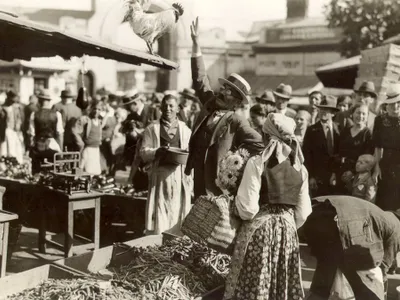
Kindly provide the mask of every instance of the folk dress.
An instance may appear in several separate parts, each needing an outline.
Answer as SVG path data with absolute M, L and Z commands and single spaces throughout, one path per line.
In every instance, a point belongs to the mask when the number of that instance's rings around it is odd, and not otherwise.
M 308 173 L 303 165 L 301 169 L 301 175 L 304 181 L 300 188 L 298 205 L 276 204 L 269 203 L 266 192 L 267 188 L 263 173 L 265 163 L 259 155 L 248 160 L 236 199 L 236 206 L 240 216 L 244 221 L 239 231 L 232 259 L 231 271 L 227 279 L 224 300 L 296 300 L 303 299 L 304 295 L 302 287 L 299 244 L 297 233 L 297 229 L 305 220 L 311 211 L 311 207 L 308 189 Z
M 191 197 L 193 189 L 193 182 L 192 177 L 184 174 L 185 165 L 174 165 L 162 164 L 156 156 L 156 151 L 161 145 L 161 126 L 159 121 L 148 126 L 143 133 L 142 147 L 140 151 L 140 154 L 144 162 L 148 164 L 149 186 L 149 191 L 146 209 L 145 232 L 147 235 L 154 234 L 160 234 L 164 232 L 177 234 L 181 234 L 180 228 L 183 221 L 190 209 L 191 205 Z M 176 134 L 179 138 L 179 147 L 182 149 L 188 149 L 188 145 L 191 134 L 191 131 L 184 122 L 178 121 Z

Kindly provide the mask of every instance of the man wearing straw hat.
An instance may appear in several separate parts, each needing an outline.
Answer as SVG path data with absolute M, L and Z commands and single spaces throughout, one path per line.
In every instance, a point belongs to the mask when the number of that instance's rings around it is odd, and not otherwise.
M 257 152 L 263 149 L 262 136 L 250 126 L 249 121 L 239 115 L 234 113 L 234 110 L 242 104 L 250 102 L 251 88 L 247 81 L 237 74 L 233 73 L 227 79 L 219 78 L 220 90 L 217 94 L 212 90 L 205 69 L 200 47 L 198 43 L 198 31 L 199 33 L 198 18 L 192 23 L 191 30 L 191 35 L 193 43 L 192 52 L 192 77 L 195 90 L 203 107 L 194 125 L 192 134 L 189 145 L 189 155 L 186 168 L 186 174 L 190 174 L 194 169 L 194 191 L 195 199 L 202 195 L 221 195 L 222 191 L 215 183 L 218 171 L 218 163 L 225 154 L 230 150 L 234 148 L 243 147 L 253 152 Z

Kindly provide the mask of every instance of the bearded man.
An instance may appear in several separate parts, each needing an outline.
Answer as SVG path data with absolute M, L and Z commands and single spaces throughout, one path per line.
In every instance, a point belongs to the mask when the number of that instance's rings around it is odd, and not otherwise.
M 235 114 L 235 109 L 241 105 L 250 102 L 251 88 L 247 81 L 237 74 L 233 73 L 227 79 L 219 78 L 220 90 L 218 93 L 214 93 L 212 89 L 207 76 L 203 59 L 198 41 L 198 36 L 199 28 L 198 17 L 191 27 L 191 35 L 193 43 L 192 52 L 192 76 L 194 88 L 203 107 L 192 129 L 192 135 L 189 145 L 189 155 L 186 168 L 186 174 L 190 174 L 194 168 L 194 193 L 195 199 L 202 195 L 212 195 L 217 196 L 222 194 L 222 192 L 215 182 L 218 172 L 218 162 L 225 156 L 228 151 L 236 149 L 240 147 L 246 148 L 251 153 L 257 153 L 264 148 L 261 135 L 251 127 L 249 121 L 238 114 Z

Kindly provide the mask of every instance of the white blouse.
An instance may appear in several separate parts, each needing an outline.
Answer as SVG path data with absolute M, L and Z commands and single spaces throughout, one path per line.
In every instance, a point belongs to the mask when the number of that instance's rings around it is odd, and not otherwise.
M 239 187 L 235 202 L 240 217 L 244 220 L 251 220 L 260 210 L 259 204 L 262 174 L 264 170 L 264 164 L 261 156 L 256 156 L 249 159 L 245 168 L 242 180 Z M 301 227 L 312 212 L 311 201 L 309 193 L 308 173 L 305 167 L 302 165 L 301 173 L 304 180 L 299 195 L 299 200 L 295 208 L 295 215 L 294 215 L 297 228 Z

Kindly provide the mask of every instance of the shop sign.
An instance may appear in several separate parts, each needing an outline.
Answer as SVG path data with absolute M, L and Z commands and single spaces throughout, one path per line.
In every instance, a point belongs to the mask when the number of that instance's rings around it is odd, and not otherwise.
M 337 30 L 331 29 L 325 26 L 311 26 L 307 27 L 287 28 L 275 28 L 267 29 L 266 34 L 266 43 L 289 42 L 296 41 L 317 40 L 332 39 L 340 37 Z
M 257 55 L 256 59 L 257 63 L 257 74 L 260 75 L 290 75 L 288 74 L 297 75 L 303 75 L 303 53 L 294 53 L 292 54 L 261 54 Z

